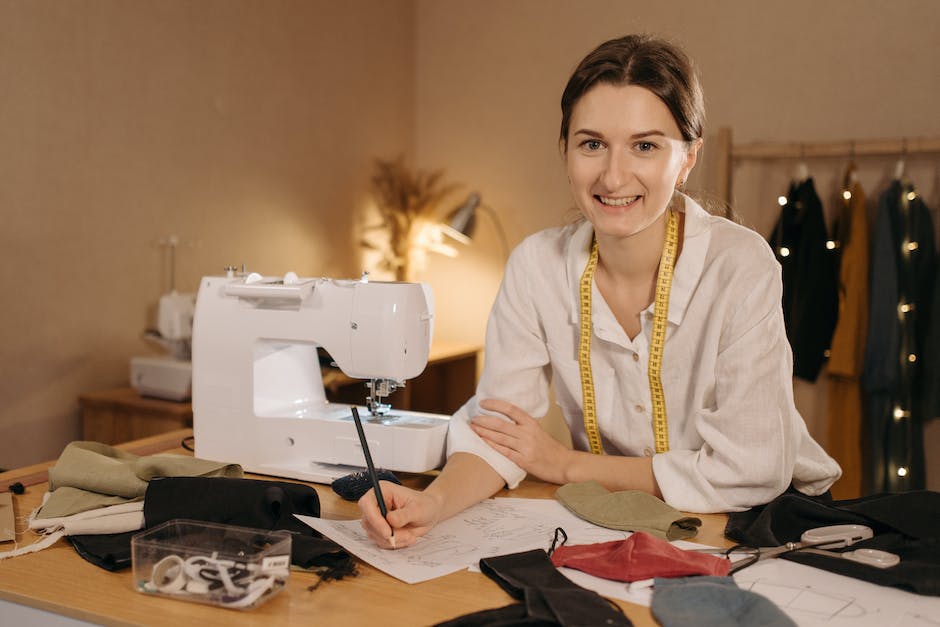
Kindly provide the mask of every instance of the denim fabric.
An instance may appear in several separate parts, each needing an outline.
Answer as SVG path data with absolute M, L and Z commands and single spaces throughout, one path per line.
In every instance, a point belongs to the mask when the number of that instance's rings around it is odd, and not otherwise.
M 676 579 L 655 579 L 651 607 L 652 613 L 663 627 L 686 627 L 693 625 L 700 627 L 732 627 L 738 625 L 745 627 L 759 626 L 768 627 L 796 627 L 795 623 L 766 597 L 750 591 L 741 589 L 731 577 L 714 577 L 707 576 Z

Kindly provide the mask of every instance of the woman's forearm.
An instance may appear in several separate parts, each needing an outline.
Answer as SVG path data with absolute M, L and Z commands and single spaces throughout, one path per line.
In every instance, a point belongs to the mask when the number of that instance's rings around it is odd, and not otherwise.
M 653 472 L 652 457 L 629 457 L 613 455 L 597 455 L 582 451 L 571 451 L 565 474 L 565 481 L 569 483 L 582 482 L 592 480 L 596 481 L 611 491 L 640 490 L 662 499 L 662 494 Z
M 455 453 L 447 461 L 439 476 L 426 488 L 425 493 L 438 501 L 438 521 L 444 520 L 485 499 L 489 498 L 505 486 L 504 480 L 491 466 L 478 456 L 467 453 Z

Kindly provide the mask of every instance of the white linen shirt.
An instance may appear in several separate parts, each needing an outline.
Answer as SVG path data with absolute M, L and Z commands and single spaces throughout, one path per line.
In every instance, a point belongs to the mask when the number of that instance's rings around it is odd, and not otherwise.
M 791 349 L 786 337 L 781 304 L 781 269 L 769 246 L 756 232 L 710 214 L 685 196 L 683 246 L 674 271 L 661 373 L 668 418 L 669 452 L 654 455 L 651 398 L 647 373 L 653 304 L 642 315 L 642 331 L 631 341 L 594 284 L 593 293 L 591 360 L 595 391 L 597 421 L 606 453 L 628 456 L 652 456 L 653 471 L 666 503 L 680 510 L 700 513 L 738 511 L 773 500 L 790 485 L 809 495 L 823 494 L 842 473 L 839 467 L 810 436 L 793 402 Z M 487 324 L 485 366 L 475 395 L 453 416 L 448 435 L 448 455 L 464 451 L 485 459 L 513 489 L 525 476 L 525 471 L 489 446 L 469 428 L 468 419 L 487 412 L 478 407 L 478 399 L 494 398 L 511 402 L 538 419 L 548 411 L 551 382 L 576 450 L 589 450 L 583 417 L 579 363 L 579 285 L 593 238 L 592 224 L 585 222 L 542 231 L 525 239 L 512 253 Z

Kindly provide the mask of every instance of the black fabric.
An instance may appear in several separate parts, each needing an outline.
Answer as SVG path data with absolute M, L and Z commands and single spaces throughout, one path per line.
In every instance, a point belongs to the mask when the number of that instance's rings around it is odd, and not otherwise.
M 739 543 L 754 547 L 782 545 L 787 542 L 799 541 L 803 532 L 817 527 L 839 524 L 861 524 L 872 528 L 875 537 L 857 543 L 843 550 L 866 548 L 877 549 L 897 554 L 901 559 L 901 563 L 891 568 L 881 569 L 838 557 L 796 552 L 785 554 L 782 558 L 878 584 L 895 587 L 925 595 L 940 596 L 940 493 L 929 491 L 913 491 L 901 493 L 888 493 L 848 500 L 825 502 L 817 498 L 788 492 L 766 505 L 751 511 L 730 514 L 725 531 L 727 537 Z
M 141 531 L 133 531 L 124 533 L 96 535 L 82 535 L 68 536 L 69 541 L 79 555 L 87 561 L 99 567 L 109 571 L 116 572 L 132 566 L 131 550 L 131 538 Z
M 145 528 L 150 528 L 172 519 L 185 519 L 269 530 L 285 530 L 292 533 L 291 562 L 303 568 L 327 567 L 334 576 L 352 573 L 353 559 L 338 545 L 295 518 L 294 514 L 320 516 L 319 498 L 315 489 L 307 485 L 285 482 L 215 477 L 172 477 L 155 479 L 149 482 L 144 501 Z M 137 531 L 122 534 L 75 536 L 70 537 L 72 544 L 83 558 L 107 570 L 119 570 L 131 565 L 130 539 Z
M 527 616 L 525 605 L 517 603 L 500 608 L 482 611 L 462 616 L 454 619 L 439 623 L 434 627 L 557 627 L 558 623 L 554 620 L 548 621 Z
M 782 268 L 783 294 L 782 304 L 787 335 L 793 352 L 793 375 L 809 381 L 815 381 L 826 358 L 826 352 L 830 346 L 838 315 L 838 283 L 835 254 L 826 247 L 828 236 L 821 202 L 815 190 L 813 179 L 809 178 L 801 182 L 791 184 L 787 197 L 787 203 L 782 207 L 780 217 L 768 240 Z M 780 252 L 784 247 L 790 252 L 785 256 Z
M 343 476 L 336 479 L 331 483 L 332 490 L 338 495 L 345 500 L 352 501 L 357 501 L 366 493 L 373 488 L 372 482 L 368 472 L 360 471 Z M 378 479 L 388 481 L 399 485 L 402 483 L 393 472 L 383 469 L 376 469 L 376 475 Z
M 601 625 L 620 626 L 629 626 L 633 623 L 616 607 L 595 592 L 578 586 L 559 573 L 544 550 L 534 550 L 525 552 L 480 559 L 480 569 L 511 596 L 522 602 L 507 607 L 470 614 L 439 624 L 448 627 L 460 627 L 480 625 L 536 625 L 576 627 Z

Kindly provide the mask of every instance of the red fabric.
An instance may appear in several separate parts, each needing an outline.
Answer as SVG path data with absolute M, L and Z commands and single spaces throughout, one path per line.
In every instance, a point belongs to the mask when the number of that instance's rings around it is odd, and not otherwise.
M 714 555 L 681 549 L 648 533 L 637 531 L 627 539 L 602 543 L 557 547 L 551 556 L 551 561 L 557 567 L 563 566 L 576 569 L 602 578 L 619 581 L 630 582 L 658 577 L 671 578 L 695 575 L 727 576 L 731 563 L 728 559 Z

